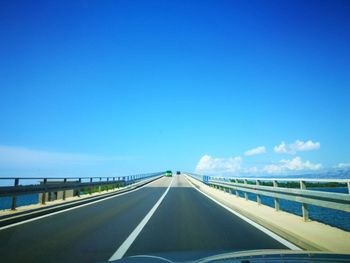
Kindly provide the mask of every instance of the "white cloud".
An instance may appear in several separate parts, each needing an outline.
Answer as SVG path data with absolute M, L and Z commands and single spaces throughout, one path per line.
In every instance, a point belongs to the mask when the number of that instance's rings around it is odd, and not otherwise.
M 38 167 L 36 168 L 45 167 L 49 167 L 83 165 L 97 164 L 103 162 L 123 159 L 123 158 L 112 156 L 104 156 L 84 154 L 74 153 L 67 153 L 47 151 L 29 149 L 24 147 L 2 146 L 0 144 L 0 167 Z
M 276 163 L 271 163 L 266 165 L 260 166 L 242 166 L 243 162 L 242 157 L 220 158 L 216 158 L 209 155 L 203 155 L 200 159 L 196 166 L 195 172 L 201 174 L 216 175 L 231 176 L 244 175 L 242 174 L 256 175 L 273 174 L 278 175 L 317 171 L 323 168 L 321 163 L 314 163 L 308 160 L 302 160 L 302 158 L 298 156 L 291 159 L 283 159 Z
M 205 174 L 220 174 L 235 173 L 239 172 L 241 165 L 242 160 L 241 157 L 221 158 L 214 158 L 208 155 L 203 155 L 205 156 L 202 156 L 198 163 L 197 163 L 195 171 L 198 173 Z
M 255 148 L 254 148 L 245 152 L 244 155 L 247 156 L 251 156 L 255 155 L 262 154 L 266 153 L 266 148 L 264 146 L 260 146 Z
M 335 167 L 338 168 L 350 168 L 350 163 L 340 163 Z
M 307 151 L 316 150 L 320 148 L 320 143 L 318 142 L 313 142 L 310 140 L 309 140 L 305 142 L 300 140 L 296 140 L 294 143 L 290 144 L 286 144 L 285 142 L 281 142 L 281 144 L 274 147 L 274 151 L 277 153 L 295 154 L 298 152 L 303 151 Z
M 285 143 L 286 142 L 281 142 L 281 144 L 277 146 L 274 147 L 274 151 L 277 153 L 287 153 L 287 147 Z
M 279 163 L 275 164 L 266 165 L 263 169 L 263 173 L 264 172 L 271 174 L 283 173 L 287 172 L 298 171 L 313 171 L 318 170 L 322 168 L 322 165 L 318 163 L 319 164 L 315 164 L 307 160 L 308 161 L 302 161 L 301 157 L 296 157 L 290 160 L 282 159 Z

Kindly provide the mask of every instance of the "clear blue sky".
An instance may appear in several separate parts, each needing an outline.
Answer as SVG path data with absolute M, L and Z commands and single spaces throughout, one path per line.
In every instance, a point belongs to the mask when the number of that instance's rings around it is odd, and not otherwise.
M 259 170 L 270 164 L 280 166 L 301 159 L 302 170 L 312 167 L 324 168 L 350 164 L 350 1 L 128 1 L 1 1 L 0 8 L 0 157 L 0 175 L 71 174 L 103 175 L 177 169 L 193 171 L 201 158 L 207 154 L 213 171 L 236 163 L 232 158 L 240 158 L 239 169 L 258 166 Z M 292 149 L 298 140 L 311 144 L 310 150 L 298 150 L 293 153 L 278 153 L 273 149 L 284 141 Z M 266 153 L 245 157 L 245 151 L 264 145 Z M 37 161 L 44 155 L 42 162 Z

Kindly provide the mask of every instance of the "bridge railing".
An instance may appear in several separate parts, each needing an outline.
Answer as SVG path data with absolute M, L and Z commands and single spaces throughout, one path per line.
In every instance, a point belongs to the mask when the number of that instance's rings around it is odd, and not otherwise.
M 62 192 L 62 199 L 66 200 L 66 191 L 71 190 L 76 191 L 76 195 L 80 196 L 82 190 L 87 191 L 90 195 L 94 192 L 100 192 L 104 190 L 109 190 L 132 184 L 150 178 L 163 175 L 165 172 L 158 172 L 154 173 L 149 173 L 124 176 L 104 177 L 4 177 L 0 178 L 0 185 L 8 184 L 5 186 L 0 186 L 0 198 L 7 197 L 11 197 L 11 210 L 15 210 L 17 206 L 17 197 L 22 195 L 41 194 L 40 204 L 45 204 L 47 199 L 47 194 L 60 191 Z
M 245 200 L 248 200 L 248 193 L 256 194 L 256 201 L 260 206 L 261 202 L 261 196 L 270 197 L 274 199 L 274 207 L 276 211 L 280 210 L 280 199 L 301 203 L 302 214 L 304 222 L 309 220 L 309 214 L 308 205 L 311 205 L 339 210 L 347 212 L 350 212 L 350 179 L 315 179 L 293 178 L 244 178 L 222 177 L 212 177 L 189 173 L 186 174 L 209 185 L 225 191 L 229 191 L 239 197 L 239 192 L 243 192 Z M 348 194 L 344 193 L 338 193 L 307 189 L 307 187 L 311 187 L 323 186 L 348 186 Z

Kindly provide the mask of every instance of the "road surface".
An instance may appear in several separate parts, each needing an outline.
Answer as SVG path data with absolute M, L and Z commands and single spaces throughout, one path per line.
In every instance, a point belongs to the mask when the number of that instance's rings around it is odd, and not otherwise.
M 239 250 L 286 248 L 284 245 L 228 211 L 200 193 L 190 185 L 183 175 L 167 178 L 161 178 L 137 190 L 99 202 L 5 229 L 0 229 L 0 262 L 99 262 L 108 261 L 123 245 L 125 249 L 125 240 L 130 239 L 131 234 L 137 232 L 127 248 L 123 257 L 142 254 L 166 256 L 174 260 L 188 259 L 207 255 Z M 153 208 L 154 212 L 138 232 L 135 230 Z M 156 202 L 160 205 L 155 207 Z M 163 200 L 159 203 L 161 196 Z

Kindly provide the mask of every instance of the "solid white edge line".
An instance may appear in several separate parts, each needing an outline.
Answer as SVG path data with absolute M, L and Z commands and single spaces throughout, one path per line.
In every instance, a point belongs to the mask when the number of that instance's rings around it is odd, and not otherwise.
M 223 204 L 216 200 L 193 185 L 193 183 L 188 179 L 186 174 L 186 176 L 185 177 L 192 187 L 202 194 L 230 212 L 242 219 L 253 226 L 266 234 L 274 239 L 287 247 L 292 250 L 302 250 L 301 248 L 297 246 L 285 239 L 276 234 L 264 227 L 237 212 Z
M 147 186 L 149 184 L 146 184 L 142 186 L 132 190 L 104 198 L 94 201 L 84 204 L 79 205 L 69 208 L 54 212 L 44 215 L 29 219 L 23 221 L 0 227 L 0 231 L 6 229 L 14 227 L 20 225 L 38 220 L 51 216 L 62 213 L 72 210 L 80 208 L 86 206 L 94 204 L 100 202 L 110 199 L 118 197 L 123 195 L 128 194 L 141 189 Z
M 112 261 L 117 260 L 122 258 L 140 233 L 150 219 L 165 197 L 169 190 L 172 184 L 174 177 L 173 177 L 167 189 L 166 190 L 157 202 L 142 220 L 122 244 L 110 258 L 109 261 Z

